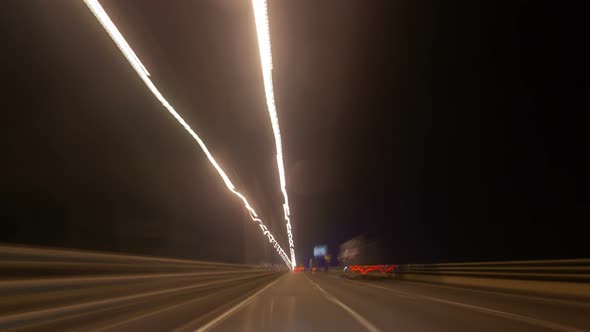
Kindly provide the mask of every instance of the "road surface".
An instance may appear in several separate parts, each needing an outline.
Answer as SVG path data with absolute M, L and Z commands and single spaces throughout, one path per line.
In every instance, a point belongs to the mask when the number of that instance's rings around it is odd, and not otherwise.
M 522 295 L 513 295 L 454 287 L 389 280 L 349 280 L 330 273 L 287 273 L 257 293 L 213 319 L 203 330 L 214 331 L 381 331 L 470 331 L 590 331 L 590 303 L 561 300 L 554 300 Z

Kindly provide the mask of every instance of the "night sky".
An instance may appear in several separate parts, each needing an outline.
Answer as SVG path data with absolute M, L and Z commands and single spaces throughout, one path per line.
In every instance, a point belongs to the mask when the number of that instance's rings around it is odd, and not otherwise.
M 586 182 L 588 125 L 581 116 L 589 110 L 587 27 L 584 4 L 535 1 L 487 1 L 366 1 L 268 0 L 276 98 L 283 139 L 286 171 L 297 257 L 311 257 L 313 245 L 326 243 L 335 255 L 339 244 L 361 233 L 382 242 L 388 262 L 419 262 L 590 257 L 584 225 L 590 220 Z M 209 260 L 256 263 L 279 260 L 239 202 L 227 189 L 200 149 L 151 94 L 82 1 L 6 0 L 0 2 L 2 98 L 0 185 L 0 242 L 114 251 Z M 253 15 L 249 0 L 129 1 L 102 0 L 103 6 L 149 71 L 157 87 L 203 139 L 240 191 L 246 194 L 285 250 L 289 249 L 283 219 L 272 132 L 266 108 Z

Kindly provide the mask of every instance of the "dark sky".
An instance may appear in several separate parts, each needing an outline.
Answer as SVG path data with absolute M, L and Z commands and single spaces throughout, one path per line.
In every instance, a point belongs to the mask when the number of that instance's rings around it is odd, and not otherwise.
M 297 256 L 310 257 L 314 244 L 327 243 L 334 254 L 339 244 L 361 233 L 382 241 L 388 261 L 407 262 L 581 257 L 590 255 L 583 226 L 589 219 L 586 183 L 587 126 L 581 117 L 589 108 L 587 25 L 583 5 L 536 1 L 479 2 L 475 1 L 366 1 L 268 0 L 273 51 L 275 90 L 282 132 Z M 0 2 L 2 45 L 2 100 L 0 186 L 0 241 L 241 262 L 278 261 L 236 198 L 229 193 L 196 144 L 153 97 L 82 1 L 17 0 Z M 248 0 L 156 1 L 102 1 L 104 7 L 150 72 L 156 85 L 188 123 L 199 133 L 238 188 L 246 194 L 280 242 L 287 248 L 272 133 L 265 103 L 252 10 Z

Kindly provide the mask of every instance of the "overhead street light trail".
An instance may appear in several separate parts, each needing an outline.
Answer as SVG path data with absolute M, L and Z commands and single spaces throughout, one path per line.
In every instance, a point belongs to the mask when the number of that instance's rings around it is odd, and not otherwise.
M 253 221 L 257 222 L 263 233 L 268 239 L 288 267 L 292 268 L 293 264 L 282 248 L 267 228 L 251 206 L 244 195 L 237 191 L 235 187 L 221 167 L 216 161 L 202 140 L 175 110 L 159 91 L 150 79 L 150 74 L 131 48 L 103 8 L 97 0 L 83 0 L 110 36 L 148 88 L 167 110 L 184 128 L 194 139 L 198 143 L 200 147 L 223 180 L 227 188 L 235 195 L 241 199 L 250 216 Z
M 290 213 L 288 197 L 286 187 L 286 182 L 283 156 L 281 135 L 275 101 L 272 74 L 272 55 L 270 38 L 269 25 L 266 0 L 252 0 L 256 26 L 265 92 L 268 110 L 273 130 L 275 142 L 277 163 L 280 185 L 284 200 L 283 208 L 287 231 L 291 258 L 292 268 L 296 266 L 292 228 L 290 221 Z

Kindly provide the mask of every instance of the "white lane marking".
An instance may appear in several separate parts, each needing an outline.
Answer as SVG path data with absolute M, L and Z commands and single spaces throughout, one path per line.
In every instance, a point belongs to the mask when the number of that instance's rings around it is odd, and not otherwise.
M 342 308 L 347 312 L 364 327 L 371 332 L 379 332 L 381 331 L 366 319 L 349 307 L 347 306 L 335 297 L 327 292 L 323 289 L 317 284 L 312 281 L 309 277 L 305 276 L 312 284 L 320 290 L 326 299 L 336 304 Z
M 397 294 L 418 299 L 428 300 L 432 301 L 460 307 L 501 317 L 527 323 L 533 325 L 554 330 L 568 332 L 585 332 L 585 330 L 577 328 L 534 318 L 492 309 L 467 304 L 433 297 L 422 295 L 418 295 L 410 294 L 389 288 L 372 284 L 364 284 L 364 285 L 376 288 L 387 290 Z M 351 281 L 352 283 L 361 284 L 360 282 Z
M 276 283 L 283 278 L 286 274 L 274 281 L 239 303 L 222 314 L 201 327 L 195 330 L 195 332 L 201 332 L 205 331 L 218 324 L 242 308 L 249 303 L 258 295 Z
M 573 300 L 560 299 L 556 299 L 552 298 L 550 299 L 532 295 L 514 294 L 505 293 L 488 290 L 476 289 L 470 289 L 465 287 L 457 286 L 453 286 L 437 284 L 430 284 L 423 282 L 412 281 L 404 280 L 397 280 L 396 283 L 413 284 L 419 286 L 425 286 L 433 288 L 442 288 L 454 290 L 485 294 L 488 294 L 506 297 L 517 298 L 526 300 L 542 302 L 552 304 L 561 304 L 580 307 L 586 308 L 590 308 L 590 303 L 586 303 Z M 331 275 L 328 277 L 336 279 L 343 280 L 343 277 L 339 276 Z M 354 280 L 346 279 L 348 281 L 352 281 Z

